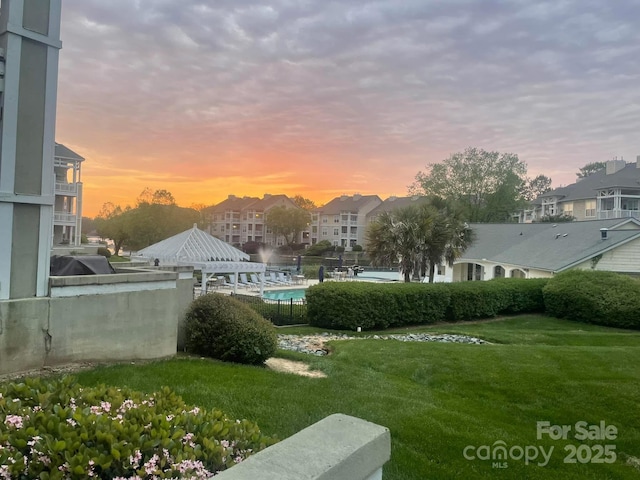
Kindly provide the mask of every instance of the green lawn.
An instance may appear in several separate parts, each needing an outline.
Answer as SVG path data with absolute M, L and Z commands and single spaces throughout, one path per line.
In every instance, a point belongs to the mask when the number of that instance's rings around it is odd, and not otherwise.
M 495 342 L 491 346 L 426 343 L 402 343 L 391 340 L 357 340 L 333 342 L 333 354 L 327 357 L 311 357 L 291 352 L 278 352 L 283 357 L 304 360 L 328 374 L 327 379 L 312 379 L 269 371 L 263 368 L 228 364 L 204 359 L 182 358 L 143 365 L 123 365 L 100 368 L 77 375 L 81 383 L 88 385 L 99 383 L 136 388 L 150 393 L 167 384 L 191 404 L 221 409 L 232 416 L 257 421 L 264 433 L 284 438 L 330 414 L 338 412 L 353 415 L 389 427 L 392 439 L 392 458 L 383 471 L 385 480 L 472 478 L 589 479 L 640 478 L 640 454 L 640 333 L 604 328 L 532 315 L 471 324 L 440 325 L 409 330 L 471 334 Z M 492 445 L 499 440 L 509 447 L 554 448 L 547 466 L 536 465 L 541 457 L 526 466 L 524 460 L 507 459 L 507 469 L 492 468 L 491 460 L 466 460 L 462 453 L 466 446 Z M 566 445 L 581 446 L 582 455 L 597 454 L 599 444 L 614 444 L 617 460 L 613 463 L 564 463 Z M 574 438 L 576 421 L 593 425 L 603 421 L 618 428 L 615 440 L 578 441 Z M 536 439 L 537 421 L 573 426 L 567 440 Z M 319 330 L 306 327 L 280 329 L 279 333 L 313 333 Z

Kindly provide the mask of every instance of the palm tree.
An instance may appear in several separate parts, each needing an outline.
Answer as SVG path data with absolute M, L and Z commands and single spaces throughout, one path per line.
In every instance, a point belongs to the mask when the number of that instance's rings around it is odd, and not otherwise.
M 411 274 L 419 255 L 420 236 L 422 227 L 420 214 L 415 206 L 405 208 L 383 213 L 371 223 L 367 232 L 367 250 L 372 260 L 373 264 L 390 266 L 399 261 L 405 282 L 410 282 Z
M 420 214 L 423 219 L 422 223 L 423 227 L 421 238 L 421 247 L 422 263 L 429 266 L 429 283 L 433 283 L 436 265 L 446 262 L 451 268 L 456 259 L 460 257 L 473 241 L 473 233 L 464 220 L 462 211 L 454 206 L 439 199 L 432 199 L 429 203 L 421 206 Z

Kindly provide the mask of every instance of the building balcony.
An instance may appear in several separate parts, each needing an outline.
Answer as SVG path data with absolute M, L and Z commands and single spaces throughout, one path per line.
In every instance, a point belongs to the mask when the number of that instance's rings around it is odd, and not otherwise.
M 625 210 L 617 209 L 615 210 L 606 210 L 597 212 L 598 219 L 604 219 L 627 218 L 636 218 L 640 219 L 640 211 L 636 210 Z
M 55 182 L 55 194 L 58 195 L 75 196 L 78 192 L 77 184 L 71 183 Z
M 77 218 L 76 214 L 67 213 L 63 212 L 54 212 L 54 224 L 59 225 L 63 225 L 76 226 Z

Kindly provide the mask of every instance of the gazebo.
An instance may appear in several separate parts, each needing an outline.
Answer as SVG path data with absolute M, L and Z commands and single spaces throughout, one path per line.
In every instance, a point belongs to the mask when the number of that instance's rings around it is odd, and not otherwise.
M 200 270 L 202 274 L 202 293 L 206 294 L 208 280 L 222 274 L 233 274 L 234 293 L 237 291 L 239 273 L 261 273 L 260 295 L 264 292 L 264 275 L 266 268 L 265 263 L 251 262 L 249 255 L 197 228 L 197 224 L 194 224 L 193 228 L 171 237 L 138 251 L 135 256 L 151 260 L 157 260 L 164 265 L 172 265 L 193 266 L 194 270 Z

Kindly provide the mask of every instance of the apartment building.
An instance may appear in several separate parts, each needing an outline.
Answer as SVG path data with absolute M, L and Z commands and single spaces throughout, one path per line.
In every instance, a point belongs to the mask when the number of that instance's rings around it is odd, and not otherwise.
M 84 158 L 62 144 L 55 143 L 54 158 L 54 167 L 55 183 L 54 187 L 55 197 L 53 228 L 53 245 L 68 245 L 81 246 L 82 212 L 82 193 L 81 168 Z
M 276 237 L 265 224 L 265 217 L 269 210 L 277 206 L 284 206 L 288 208 L 301 208 L 285 195 L 278 195 L 264 194 L 263 198 L 254 197 L 229 195 L 227 199 L 220 203 L 205 210 L 205 216 L 208 226 L 208 233 L 234 246 L 239 247 L 248 242 L 257 242 L 276 247 L 286 243 L 282 236 Z M 302 233 L 298 243 L 308 243 L 309 231 Z
M 343 195 L 332 200 L 327 204 L 312 211 L 311 233 L 310 231 L 311 245 L 323 240 L 329 240 L 333 245 L 344 247 L 346 251 L 350 251 L 355 245 L 364 245 L 367 225 L 367 215 L 383 202 L 377 195 L 364 195 L 356 194 L 352 196 Z
M 428 202 L 428 197 L 415 195 L 414 196 L 402 197 L 392 196 L 383 201 L 383 202 L 367 214 L 367 221 L 368 223 L 373 221 L 381 214 L 385 212 L 391 212 L 397 209 L 405 208 L 414 205 L 419 205 Z
M 530 209 L 526 210 L 519 215 L 519 223 L 529 223 L 548 216 L 565 215 L 574 217 L 577 221 L 614 219 L 621 218 L 640 218 L 640 155 L 634 163 L 628 163 L 621 159 L 615 159 L 606 162 L 606 168 L 579 180 L 573 184 L 558 188 L 540 196 L 532 204 Z

